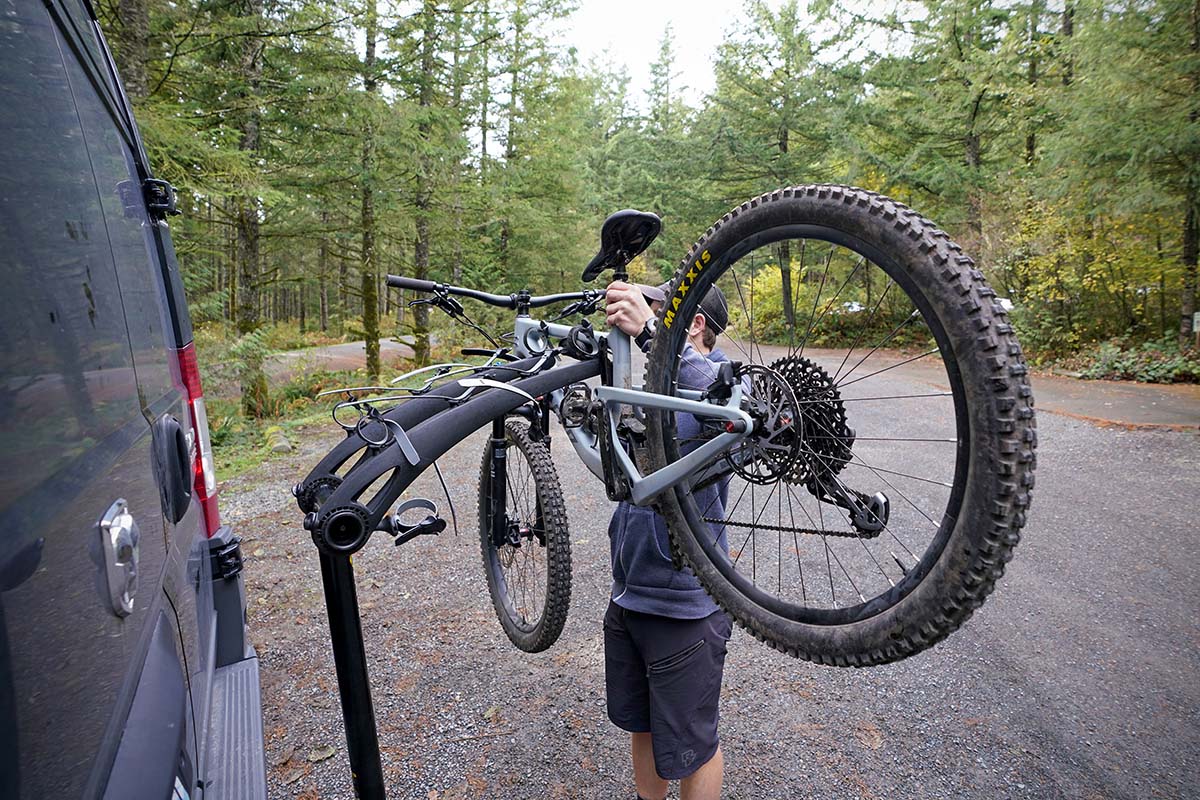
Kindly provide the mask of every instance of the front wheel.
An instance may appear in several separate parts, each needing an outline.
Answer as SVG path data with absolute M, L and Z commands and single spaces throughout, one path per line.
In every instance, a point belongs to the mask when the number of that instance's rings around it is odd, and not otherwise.
M 495 456 L 493 441 L 489 438 L 482 460 L 479 493 L 479 511 L 481 546 L 490 597 L 503 630 L 513 644 L 525 652 L 540 652 L 550 647 L 560 635 L 567 617 L 571 588 L 571 560 L 569 531 L 561 487 L 547 446 L 531 437 L 529 424 L 516 418 L 504 422 L 503 461 Z M 492 493 L 494 467 L 502 465 L 504 475 L 498 492 Z
M 645 387 L 662 395 L 699 387 L 718 376 L 714 361 L 733 359 L 755 427 L 750 436 L 723 460 L 725 475 L 716 488 L 679 486 L 658 498 L 677 550 L 715 600 L 755 636 L 794 656 L 830 665 L 863 666 L 899 660 L 927 648 L 958 628 L 988 596 L 1017 543 L 1032 490 L 1036 429 L 1026 367 L 1005 310 L 972 262 L 939 228 L 904 206 L 880 195 L 844 186 L 798 186 L 763 195 L 727 213 L 694 245 L 673 278 L 647 365 Z M 712 434 L 709 423 L 650 412 L 647 418 L 650 467 L 662 468 Z M 711 345 L 716 353 L 696 358 Z

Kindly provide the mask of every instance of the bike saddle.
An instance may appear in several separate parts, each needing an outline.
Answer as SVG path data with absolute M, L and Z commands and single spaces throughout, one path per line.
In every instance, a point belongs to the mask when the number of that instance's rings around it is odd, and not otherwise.
M 662 225 L 660 218 L 652 213 L 626 209 L 611 214 L 603 224 L 601 232 L 601 247 L 599 252 L 585 268 L 581 279 L 586 282 L 594 281 L 606 268 L 621 269 L 647 248 L 660 232 Z

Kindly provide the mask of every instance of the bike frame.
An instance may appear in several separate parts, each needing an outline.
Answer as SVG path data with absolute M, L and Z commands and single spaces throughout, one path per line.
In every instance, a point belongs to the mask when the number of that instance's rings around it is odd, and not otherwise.
M 724 420 L 733 424 L 728 429 L 668 466 L 643 477 L 624 447 L 614 447 L 615 466 L 620 469 L 629 485 L 630 499 L 635 505 L 647 505 L 662 492 L 686 480 L 702 478 L 707 468 L 748 436 L 753 427 L 753 420 L 741 407 L 743 388 L 740 383 L 734 384 L 729 400 L 723 405 L 703 401 L 699 390 L 678 389 L 675 396 L 647 392 L 632 383 L 631 337 L 618 329 L 596 336 L 606 341 L 612 357 L 612 384 L 595 387 L 594 396 L 603 403 L 605 413 L 602 422 L 609 430 L 610 441 L 618 442 L 618 424 L 621 406 L 634 406 L 645 409 L 690 414 Z M 565 339 L 571 330 L 568 326 L 544 323 L 531 317 L 518 317 L 514 328 L 516 353 L 522 357 L 540 356 L 556 340 Z M 583 427 L 563 427 L 581 461 L 599 478 L 605 479 L 598 437 Z M 566 387 L 551 392 L 551 408 L 559 408 Z
M 362 547 L 375 530 L 389 530 L 399 544 L 417 535 L 419 526 L 400 532 L 398 518 L 385 517 L 391 506 L 421 473 L 473 431 L 491 423 L 490 446 L 495 454 L 504 447 L 504 418 L 528 405 L 541 409 L 543 426 L 551 409 L 560 412 L 566 389 L 574 384 L 600 376 L 594 395 L 601 403 L 612 458 L 609 469 L 619 469 L 629 488 L 629 500 L 638 505 L 650 504 L 659 494 L 685 481 L 699 481 L 719 470 L 721 456 L 749 436 L 755 423 L 741 407 L 744 388 L 735 382 L 725 403 L 709 402 L 699 390 L 678 389 L 676 396 L 647 392 L 632 383 L 631 337 L 618 330 L 595 334 L 601 345 L 595 357 L 552 367 L 551 350 L 572 332 L 572 327 L 533 318 L 512 297 L 518 312 L 514 326 L 515 364 L 486 364 L 471 374 L 411 398 L 348 432 L 348 438 L 335 447 L 295 490 L 297 496 L 324 480 L 331 491 L 319 504 L 336 514 L 347 508 L 345 525 L 322 524 L 317 511 L 310 511 L 304 521 L 318 547 L 340 697 L 355 791 L 362 798 L 383 798 L 385 793 L 379 746 L 351 555 Z M 643 476 L 624 446 L 618 428 L 623 409 L 630 406 L 654 412 L 686 413 L 725 422 L 724 430 L 672 464 Z M 583 426 L 563 426 L 577 454 L 592 473 L 605 479 L 601 439 Z M 494 458 L 490 483 L 494 503 L 504 486 L 505 458 Z M 363 505 L 358 497 L 383 476 L 388 476 L 383 488 Z M 497 304 L 502 297 L 461 289 L 460 293 Z M 539 298 L 544 303 L 578 299 L 578 294 Z M 343 477 L 335 472 L 365 449 Z M 605 382 L 602 359 L 610 357 L 610 380 Z M 490 532 L 494 539 L 503 535 L 499 528 Z

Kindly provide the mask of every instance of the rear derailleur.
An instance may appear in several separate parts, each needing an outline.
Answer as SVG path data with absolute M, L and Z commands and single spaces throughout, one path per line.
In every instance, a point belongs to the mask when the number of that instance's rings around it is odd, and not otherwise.
M 877 492 L 870 496 L 845 486 L 838 480 L 828 481 L 818 477 L 810 481 L 807 485 L 808 490 L 820 501 L 835 505 L 849 512 L 851 526 L 860 534 L 860 538 L 875 538 L 886 528 L 890 514 L 890 501 L 883 493 Z

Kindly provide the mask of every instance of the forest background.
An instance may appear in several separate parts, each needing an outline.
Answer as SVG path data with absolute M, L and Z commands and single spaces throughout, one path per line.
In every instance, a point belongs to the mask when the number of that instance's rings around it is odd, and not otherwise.
M 668 27 L 650 61 L 650 88 L 634 97 L 624 68 L 581 59 L 554 36 L 573 7 L 562 0 L 95 0 L 157 174 L 178 187 L 182 215 L 171 222 L 204 362 L 237 372 L 243 415 L 282 414 L 310 385 L 276 396 L 261 368 L 271 350 L 366 338 L 368 378 L 380 373 L 378 338 L 404 336 L 422 364 L 457 335 L 381 282 L 388 272 L 505 292 L 526 286 L 540 292 L 578 289 L 581 268 L 595 251 L 602 218 L 619 207 L 652 210 L 664 216 L 664 233 L 636 266 L 643 280 L 667 278 L 694 239 L 730 207 L 764 191 L 797 183 L 844 182 L 887 193 L 937 221 L 973 255 L 998 293 L 1012 303 L 1012 318 L 1030 361 L 1095 376 L 1165 381 L 1200 380 L 1195 331 L 1200 170 L 1200 0 L 931 1 L 878 4 L 747 0 L 739 19 L 712 22 L 728 29 L 712 57 L 716 89 L 690 103 L 672 65 L 680 44 Z

